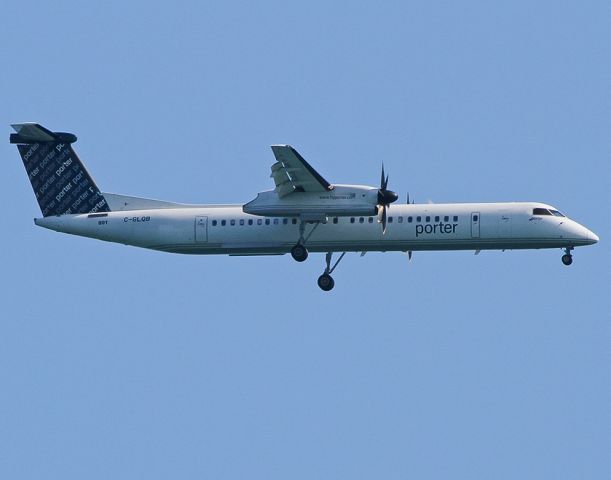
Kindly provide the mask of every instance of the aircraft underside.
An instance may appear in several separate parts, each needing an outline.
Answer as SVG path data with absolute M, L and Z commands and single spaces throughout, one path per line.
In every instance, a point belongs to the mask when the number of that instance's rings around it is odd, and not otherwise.
M 360 242 L 310 242 L 306 244 L 307 250 L 311 253 L 344 252 L 388 252 L 474 250 L 510 250 L 556 248 L 565 248 L 567 242 L 557 239 L 542 239 L 535 241 L 531 239 L 497 239 L 483 240 L 476 241 L 470 240 L 416 242 L 388 241 L 366 243 Z M 228 246 L 221 244 L 180 244 L 152 245 L 145 248 L 172 253 L 200 255 L 282 255 L 290 253 L 294 245 L 289 243 L 282 245 L 272 243 L 256 245 L 247 243 Z

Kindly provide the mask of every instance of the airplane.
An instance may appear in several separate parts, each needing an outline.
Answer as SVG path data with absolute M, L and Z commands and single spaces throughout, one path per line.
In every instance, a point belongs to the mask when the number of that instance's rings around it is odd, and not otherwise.
M 396 204 L 399 195 L 388 189 L 388 178 L 382 165 L 380 186 L 330 184 L 290 145 L 275 145 L 271 147 L 276 160 L 270 171 L 276 188 L 259 194 L 247 204 L 217 205 L 186 204 L 101 192 L 72 147 L 77 138 L 74 134 L 49 130 L 36 123 L 20 123 L 12 126 L 16 133 L 10 134 L 10 143 L 17 145 L 43 216 L 34 220 L 36 225 L 55 231 L 166 252 L 189 254 L 225 254 L 235 256 L 290 254 L 298 262 L 306 261 L 309 252 L 326 252 L 324 270 L 318 279 L 318 285 L 324 292 L 333 289 L 335 282 L 331 275 L 347 252 L 396 251 L 407 253 L 410 260 L 414 251 L 474 250 L 476 254 L 483 250 L 562 248 L 564 252 L 561 258 L 564 265 L 571 265 L 573 247 L 596 244 L 599 239 L 596 234 L 563 214 L 553 206 L 536 202 L 419 204 L 407 200 L 407 204 Z M 332 263 L 334 253 L 341 255 Z

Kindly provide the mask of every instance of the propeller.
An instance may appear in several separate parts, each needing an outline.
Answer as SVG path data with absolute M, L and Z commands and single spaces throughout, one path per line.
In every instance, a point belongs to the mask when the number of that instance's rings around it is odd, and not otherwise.
M 394 192 L 387 189 L 389 176 L 385 174 L 384 166 L 382 165 L 380 188 L 377 195 L 378 205 L 378 222 L 382 224 L 382 234 L 385 234 L 387 227 L 387 209 L 390 208 L 390 204 L 394 202 L 398 199 L 398 195 Z

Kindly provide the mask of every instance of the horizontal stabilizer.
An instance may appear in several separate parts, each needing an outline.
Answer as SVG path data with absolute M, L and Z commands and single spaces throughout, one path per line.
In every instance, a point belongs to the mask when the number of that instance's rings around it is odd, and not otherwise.
M 77 141 L 77 137 L 73 134 L 64 132 L 52 132 L 38 124 L 34 123 L 24 123 L 22 124 L 15 124 L 11 125 L 17 133 L 10 135 L 10 143 L 17 144 L 29 144 L 50 142 L 73 143 Z

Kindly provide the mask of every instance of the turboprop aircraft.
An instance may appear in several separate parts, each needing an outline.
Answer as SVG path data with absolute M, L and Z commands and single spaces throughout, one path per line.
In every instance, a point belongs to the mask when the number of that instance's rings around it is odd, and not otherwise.
M 167 252 L 190 254 L 279 255 L 290 253 L 297 262 L 304 262 L 310 252 L 326 252 L 326 267 L 318 279 L 318 286 L 325 291 L 331 290 L 335 283 L 331 275 L 347 252 L 392 251 L 406 252 L 411 260 L 413 251 L 434 250 L 469 250 L 562 248 L 562 263 L 570 266 L 574 247 L 594 244 L 599 240 L 596 235 L 552 206 L 535 202 L 424 204 L 394 204 L 399 196 L 387 188 L 389 179 L 382 168 L 380 187 L 328 183 L 291 145 L 275 145 L 271 147 L 276 160 L 270 170 L 276 188 L 258 194 L 253 200 L 243 205 L 190 205 L 101 192 L 72 148 L 77 139 L 74 134 L 51 131 L 34 122 L 11 125 L 17 133 L 10 135 L 10 142 L 17 145 L 43 216 L 34 220 L 36 225 L 56 231 Z M 342 253 L 333 265 L 332 253 Z

